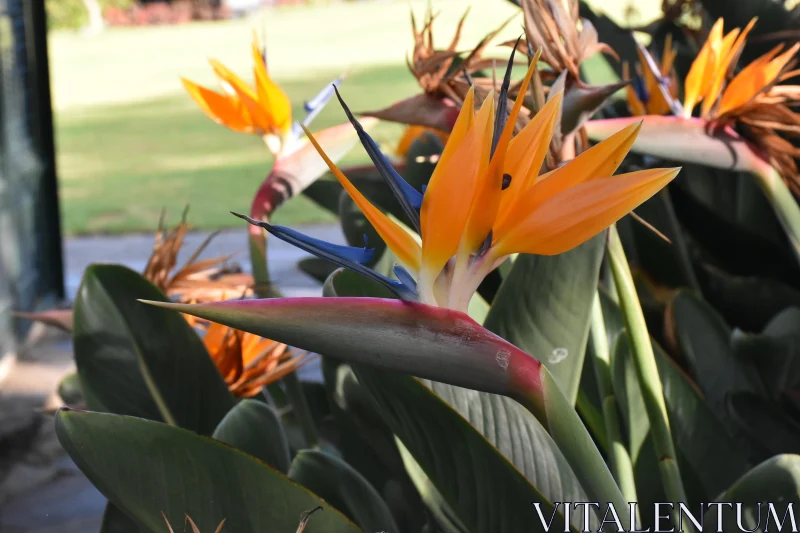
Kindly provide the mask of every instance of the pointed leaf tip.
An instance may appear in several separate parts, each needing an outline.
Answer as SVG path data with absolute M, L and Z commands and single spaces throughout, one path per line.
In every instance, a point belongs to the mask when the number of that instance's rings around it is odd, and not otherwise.
M 464 313 L 417 303 L 390 299 L 339 297 L 307 297 L 303 298 L 275 298 L 259 300 L 236 300 L 206 304 L 184 304 L 160 302 L 144 302 L 206 319 L 306 350 L 353 362 L 492 393 L 515 395 L 515 378 L 538 375 L 539 362 L 478 324 Z M 408 351 L 409 342 L 414 342 L 414 350 Z

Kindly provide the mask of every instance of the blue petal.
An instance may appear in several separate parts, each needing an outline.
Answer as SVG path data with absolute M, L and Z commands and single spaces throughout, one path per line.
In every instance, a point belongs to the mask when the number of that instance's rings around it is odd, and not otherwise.
M 307 114 L 303 121 L 303 125 L 308 127 L 312 121 L 327 104 L 334 94 L 335 89 L 343 80 L 343 76 L 340 76 L 331 83 L 327 85 L 315 96 L 310 100 L 304 103 L 304 108 Z
M 334 88 L 337 97 L 348 118 L 355 129 L 364 147 L 373 163 L 387 183 L 417 231 L 420 232 L 420 217 L 418 212 L 422 204 L 422 194 L 405 181 L 394 168 L 386 157 L 356 119 L 340 95 L 338 89 Z
M 368 268 L 362 264 L 371 260 L 374 253 L 374 249 L 364 249 L 353 247 L 333 244 L 313 238 L 286 227 L 272 225 L 266 222 L 256 220 L 242 214 L 232 213 L 236 216 L 245 220 L 254 225 L 263 228 L 272 235 L 309 253 L 338 265 L 356 272 L 385 286 L 400 298 L 406 300 L 417 301 L 417 295 L 415 291 L 411 290 L 402 283 L 382 275 Z
M 642 77 L 638 76 L 634 76 L 633 83 L 633 87 L 636 94 L 640 101 L 646 104 L 650 101 L 650 96 L 643 81 Z
M 498 142 L 507 122 L 509 114 L 508 109 L 508 94 L 515 53 L 522 37 L 519 37 L 512 50 L 499 94 L 498 104 L 496 112 L 491 149 L 490 158 L 494 155 Z
M 334 93 L 333 87 L 341 84 L 343 77 L 341 76 L 330 84 L 326 85 L 319 93 L 309 100 L 304 103 L 304 108 L 307 113 L 310 113 L 324 106 L 333 97 Z
M 401 283 L 416 293 L 417 289 L 416 281 L 406 269 L 399 265 L 396 265 L 392 268 L 395 275 Z

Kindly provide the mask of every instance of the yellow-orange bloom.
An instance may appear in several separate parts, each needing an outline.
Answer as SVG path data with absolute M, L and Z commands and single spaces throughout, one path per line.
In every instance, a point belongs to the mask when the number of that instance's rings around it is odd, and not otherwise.
M 222 92 L 213 91 L 184 78 L 182 82 L 186 90 L 204 112 L 214 121 L 238 132 L 260 135 L 274 153 L 278 153 L 282 141 L 291 130 L 292 126 L 291 104 L 285 93 L 268 75 L 265 60 L 261 52 L 255 31 L 252 45 L 254 86 L 248 84 L 218 61 L 211 59 L 210 63 L 221 84 Z
M 252 397 L 259 393 L 263 387 L 272 383 L 312 360 L 308 352 L 291 348 L 284 344 L 212 322 L 203 328 L 205 331 L 203 341 L 209 354 L 232 393 L 240 397 Z
M 419 216 L 421 245 L 402 228 L 370 203 L 329 159 L 313 137 L 309 137 L 334 174 L 397 257 L 417 275 L 416 287 L 420 302 L 464 311 L 482 279 L 507 256 L 516 253 L 555 255 L 576 247 L 602 231 L 653 195 L 675 177 L 679 169 L 651 169 L 612 177 L 636 138 L 639 124 L 628 127 L 553 171 L 540 175 L 560 113 L 562 94 L 556 93 L 515 137 L 513 132 L 535 65 L 534 61 L 527 72 L 506 122 L 495 140 L 495 98 L 489 94 L 476 113 L 474 89 L 468 92 L 454 127 L 423 196 Z
M 639 48 L 638 52 L 640 61 L 636 68 L 637 75 L 632 84 L 626 87 L 628 106 L 631 114 L 635 116 L 650 115 L 661 115 L 671 112 L 671 108 L 661 91 L 658 78 L 648 66 L 648 59 L 644 57 L 643 53 Z M 667 35 L 662 56 L 659 66 L 659 76 L 669 79 L 668 91 L 672 98 L 677 98 L 678 87 L 673 70 L 674 61 L 677 55 L 672 45 L 671 33 Z M 630 79 L 630 68 L 626 61 L 623 65 L 623 79 Z
M 783 135 L 800 135 L 800 114 L 793 111 L 793 107 L 800 105 L 800 85 L 777 85 L 799 73 L 790 71 L 797 63 L 796 56 L 800 46 L 799 42 L 785 50 L 779 45 L 746 66 L 726 84 L 728 73 L 734 70 L 748 33 L 755 23 L 754 18 L 742 32 L 736 29 L 723 36 L 723 19 L 719 19 L 712 29 L 706 42 L 695 60 L 685 81 L 684 115 L 689 118 L 697 104 L 702 103 L 700 117 L 718 124 L 733 126 L 750 141 L 764 151 L 769 161 L 796 193 L 800 193 L 800 182 L 795 158 L 800 157 L 800 150 L 787 140 Z

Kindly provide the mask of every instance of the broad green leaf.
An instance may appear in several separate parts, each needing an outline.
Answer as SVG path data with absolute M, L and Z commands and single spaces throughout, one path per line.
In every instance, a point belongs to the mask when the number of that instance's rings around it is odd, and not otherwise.
M 137 418 L 108 414 L 62 410 L 56 414 L 56 431 L 59 441 L 81 470 L 104 495 L 149 533 L 164 533 L 165 527 L 162 511 L 171 524 L 182 524 L 185 515 L 190 515 L 202 532 L 214 531 L 221 520 L 226 519 L 226 530 L 242 533 L 262 533 L 266 531 L 295 531 L 302 513 L 321 505 L 323 511 L 315 514 L 306 531 L 312 533 L 354 533 L 360 530 L 334 508 L 282 474 L 248 455 L 227 445 L 180 428 Z
M 64 376 L 58 386 L 58 394 L 66 405 L 79 405 L 85 401 L 81 387 L 80 378 L 77 373 L 71 373 Z
M 767 389 L 773 399 L 777 399 L 782 392 L 800 385 L 800 308 L 790 307 L 781 312 L 770 321 L 761 334 L 744 334 L 734 335 L 734 348 L 738 357 L 754 362 L 757 366 Z
M 324 259 L 316 257 L 306 257 L 298 262 L 297 266 L 301 271 L 310 276 L 318 282 L 323 283 L 333 271 L 340 267 L 335 264 Z
M 354 367 L 360 383 L 367 389 L 389 425 L 410 452 L 467 529 L 474 532 L 514 532 L 537 528 L 539 523 L 533 503 L 538 501 L 546 518 L 553 513 L 553 501 L 581 501 L 582 493 L 570 477 L 574 477 L 555 447 L 544 442 L 545 430 L 534 431 L 520 415 L 532 418 L 527 412 L 510 407 L 511 400 L 397 374 L 373 370 L 359 365 Z M 491 438 L 502 441 L 506 453 L 516 450 L 521 458 L 526 451 L 530 477 L 547 482 L 554 492 L 549 499 L 527 479 L 492 442 Z M 481 427 L 475 427 L 463 416 L 466 410 L 471 410 L 473 422 L 479 422 Z M 556 519 L 562 529 L 565 520 L 561 517 Z
M 554 501 L 586 501 L 586 495 L 563 456 L 539 422 L 522 406 L 509 398 L 396 374 L 373 370 L 358 364 L 354 369 L 361 385 L 365 387 L 383 415 L 386 421 L 442 495 L 470 531 L 485 531 L 492 528 L 483 514 L 495 515 L 506 505 L 499 501 L 497 490 L 508 483 L 519 487 L 531 501 L 541 501 L 543 510 Z M 334 276 L 329 285 L 336 295 L 349 295 L 350 284 Z M 459 486 L 464 474 L 463 469 L 474 470 L 474 481 L 466 483 L 467 487 Z M 493 475 L 484 472 L 493 464 L 498 471 Z M 515 515 L 536 516 L 516 510 Z M 527 511 L 535 513 L 535 509 L 529 505 Z M 580 524 L 581 517 L 577 517 L 573 523 Z M 466 490 L 477 486 L 480 491 Z M 455 468 L 459 464 L 472 466 Z M 525 480 L 517 479 L 520 472 Z M 550 507 L 545 516 L 553 513 Z
M 660 347 L 656 342 L 652 343 L 662 384 L 673 437 L 681 462 L 695 473 L 700 483 L 704 498 L 712 498 L 726 488 L 749 467 L 738 443 L 729 437 L 724 426 L 705 403 L 701 394 L 694 384 Z M 628 422 L 629 438 L 632 459 L 636 462 L 640 459 L 642 447 L 649 436 L 650 429 L 630 352 L 630 344 L 626 336 L 620 336 L 614 355 L 615 387 Z
M 651 229 L 640 223 L 631 224 L 635 241 L 639 264 L 655 282 L 673 287 L 683 286 L 696 290 L 700 288 L 688 250 L 684 234 L 676 215 L 668 190 L 664 189 L 642 204 L 636 210 L 636 214 L 646 221 L 668 238 L 670 243 Z
M 386 503 L 372 485 L 358 472 L 342 460 L 320 451 L 304 450 L 299 452 L 292 462 L 288 477 L 310 490 L 340 511 L 361 527 L 365 533 L 372 533 L 378 531 L 399 531 Z
M 243 399 L 232 409 L 224 417 L 213 433 L 213 438 L 230 445 L 259 459 L 282 473 L 288 473 L 291 462 L 288 441 L 278 416 L 266 403 L 252 399 Z
M 789 285 L 764 276 L 734 276 L 718 268 L 708 265 L 703 265 L 704 287 L 704 297 L 725 319 L 732 326 L 747 331 L 761 331 L 779 313 L 789 307 L 800 307 L 800 292 Z
M 613 501 L 621 508 L 626 508 L 622 496 L 598 450 L 574 409 L 550 374 L 537 360 L 480 326 L 463 313 L 409 302 L 375 298 L 325 298 L 273 299 L 253 301 L 236 301 L 191 305 L 167 304 L 158 301 L 152 304 L 203 317 L 312 351 L 344 360 L 354 365 L 367 365 L 376 370 L 391 370 L 495 394 L 503 394 L 518 399 L 544 424 L 572 468 L 580 473 L 582 485 L 595 501 Z
M 134 271 L 118 265 L 91 265 L 86 271 L 75 301 L 74 347 L 76 362 L 86 403 L 90 410 L 124 414 L 173 423 L 204 435 L 210 435 L 224 415 L 233 407 L 235 401 L 206 351 L 200 338 L 181 315 L 140 303 L 137 298 L 166 302 L 164 294 Z
M 466 533 L 469 529 L 462 524 L 455 512 L 452 510 L 434 484 L 427 476 L 425 472 L 405 446 L 401 440 L 396 438 L 397 446 L 400 452 L 403 463 L 418 492 L 441 529 L 446 533 Z
M 782 453 L 800 453 L 800 424 L 783 411 L 777 403 L 748 392 L 739 392 L 731 395 L 729 399 L 732 415 L 744 432 L 750 436 L 752 440 L 760 444 L 763 458 Z
M 600 265 L 604 250 L 605 231 L 591 240 L 568 252 L 554 256 L 521 255 L 516 259 L 508 277 L 504 279 L 485 322 L 486 328 L 543 361 L 571 401 L 576 402 L 588 336 L 591 304 L 596 290 Z
M 432 133 L 425 132 L 415 140 L 412 143 L 406 156 L 406 166 L 403 176 L 410 185 L 420 191 L 427 185 L 436 166 L 436 156 L 442 153 L 444 146 L 440 138 Z
M 395 442 L 395 438 L 378 412 L 368 393 L 359 384 L 351 366 L 324 356 L 323 361 L 323 376 L 333 404 L 332 410 L 340 437 L 338 446 L 344 460 L 363 475 L 383 496 L 399 527 L 398 531 L 418 531 L 424 526 L 426 518 L 422 501 L 406 471 Z M 430 508 L 432 502 L 426 502 Z
M 103 515 L 100 529 L 100 533 L 138 533 L 141 531 L 138 525 L 123 512 L 112 503 L 107 503 Z
M 716 506 L 707 510 L 704 516 L 703 531 L 721 531 L 728 533 L 747 531 L 793 531 L 797 529 L 797 503 L 800 499 L 800 456 L 791 454 L 773 456 L 746 473 L 724 492 L 716 501 L 731 504 Z M 788 505 L 793 505 L 794 521 L 786 514 Z M 741 527 L 737 520 L 737 507 L 741 507 Z M 721 510 L 722 522 L 718 521 L 718 510 Z M 783 521 L 783 528 L 778 525 Z
M 696 296 L 686 291 L 680 291 L 674 299 L 671 308 L 671 322 L 674 326 L 674 333 L 681 351 L 689 363 L 692 373 L 704 395 L 708 405 L 718 418 L 724 421 L 727 410 L 726 399 L 728 394 L 739 391 L 759 392 L 761 387 L 756 369 L 752 362 L 736 357 L 732 347 L 730 329 L 709 305 Z

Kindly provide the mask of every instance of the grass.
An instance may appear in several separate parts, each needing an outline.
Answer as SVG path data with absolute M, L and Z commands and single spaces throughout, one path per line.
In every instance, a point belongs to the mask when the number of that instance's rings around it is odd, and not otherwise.
M 155 227 L 161 210 L 165 208 L 176 217 L 187 203 L 191 206 L 191 218 L 195 227 L 206 229 L 237 225 L 239 221 L 228 213 L 232 210 L 247 212 L 253 194 L 271 167 L 271 158 L 259 138 L 233 132 L 212 122 L 185 95 L 173 95 L 127 105 L 106 106 L 77 114 L 63 113 L 57 118 L 59 166 L 64 225 L 68 234 L 148 231 Z M 361 72 L 349 79 L 343 90 L 348 100 L 366 108 L 383 105 L 382 98 L 395 99 L 414 92 L 416 84 L 403 67 L 384 67 Z M 276 222 L 293 225 L 331 220 L 330 216 L 302 196 L 290 201 L 277 212 Z M 346 120 L 341 110 L 335 103 L 317 117 L 313 128 L 320 129 Z M 297 96 L 297 102 L 314 95 L 318 87 L 314 82 L 291 82 L 283 85 L 289 93 Z M 378 142 L 391 142 L 401 130 L 397 125 L 383 123 L 373 132 Z M 342 163 L 361 161 L 363 153 L 355 149 Z
M 230 210 L 247 210 L 253 194 L 271 167 L 271 159 L 260 139 L 232 132 L 206 118 L 180 88 L 179 75 L 212 86 L 214 79 L 205 58 L 213 56 L 243 75 L 251 70 L 249 50 L 252 29 L 267 24 L 269 69 L 293 101 L 298 116 L 303 102 L 342 71 L 350 71 L 342 92 L 355 110 L 377 109 L 419 91 L 405 64 L 405 55 L 412 45 L 407 1 L 339 3 L 325 7 L 270 9 L 248 20 L 170 27 L 112 29 L 92 39 L 64 33 L 51 35 L 50 44 L 63 224 L 66 234 L 152 231 L 163 208 L 175 219 L 188 203 L 194 227 L 207 229 L 238 225 Z M 468 47 L 519 10 L 498 0 L 496 6 L 474 5 L 462 42 Z M 285 204 L 276 214 L 276 221 L 292 225 L 330 220 L 329 215 L 301 196 Z M 443 14 L 437 21 L 443 37 L 452 32 L 466 5 L 456 0 L 436 0 L 435 5 Z M 347 120 L 335 102 L 314 121 L 315 130 Z M 373 133 L 380 142 L 392 143 L 402 129 L 395 125 L 382 123 Z M 410 3 L 418 14 L 423 14 L 426 2 L 414 0 Z M 363 160 L 360 149 L 348 156 L 344 162 Z
M 239 224 L 228 212 L 233 209 L 246 210 L 254 192 L 272 165 L 267 151 L 258 138 L 235 133 L 208 120 L 180 88 L 180 75 L 213 87 L 214 80 L 206 59 L 212 56 L 243 75 L 251 71 L 249 48 L 252 30 L 266 27 L 270 71 L 293 101 L 298 115 L 303 101 L 344 70 L 350 73 L 342 92 L 355 110 L 377 109 L 419 91 L 416 82 L 406 69 L 405 58 L 412 45 L 408 16 L 409 6 L 421 17 L 427 0 L 392 0 L 380 2 L 350 2 L 319 6 L 270 9 L 244 20 L 176 26 L 112 29 L 90 39 L 64 32 L 49 36 L 63 225 L 66 234 L 152 231 L 163 208 L 177 217 L 188 203 L 194 227 L 208 229 Z M 519 10 L 504 0 L 474 1 L 461 40 L 466 49 L 510 17 L 516 16 L 497 40 L 514 38 L 521 32 Z M 331 220 L 328 215 L 300 196 L 279 209 L 276 220 L 287 225 Z M 461 0 L 433 0 L 434 9 L 440 12 L 435 28 L 440 43 L 449 38 L 468 3 Z M 314 121 L 315 130 L 346 120 L 334 102 Z M 392 143 L 402 129 L 392 124 L 380 124 L 374 133 L 380 142 Z M 363 160 L 361 149 L 348 156 L 345 161 Z

